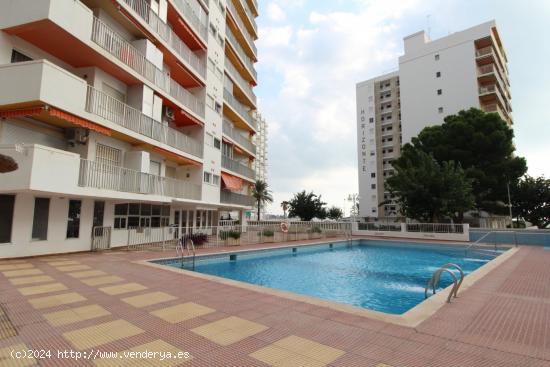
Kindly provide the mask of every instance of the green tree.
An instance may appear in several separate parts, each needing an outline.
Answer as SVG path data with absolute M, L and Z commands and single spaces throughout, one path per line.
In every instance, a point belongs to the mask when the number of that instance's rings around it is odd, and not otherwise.
M 272 203 L 273 199 L 271 193 L 272 192 L 268 189 L 268 185 L 265 181 L 259 180 L 255 182 L 252 192 L 252 196 L 255 198 L 257 205 L 257 219 L 259 222 L 260 218 L 261 206 L 267 203 Z
M 293 199 L 289 203 L 289 217 L 298 217 L 304 221 L 309 221 L 314 218 L 322 219 L 326 218 L 327 214 L 325 207 L 326 203 L 322 202 L 321 197 L 322 196 L 318 196 L 312 192 L 308 193 L 307 194 L 305 190 L 294 195 Z
M 534 178 L 527 176 L 520 180 L 511 190 L 513 213 L 524 220 L 528 221 L 540 228 L 546 228 L 550 223 L 550 180 L 543 177 Z
M 502 211 L 505 207 L 497 205 L 498 202 L 507 202 L 507 183 L 516 184 L 518 179 L 526 173 L 527 166 L 524 158 L 514 156 L 513 131 L 496 113 L 486 113 L 478 109 L 473 108 L 466 111 L 461 111 L 456 115 L 450 115 L 446 117 L 443 124 L 429 127 L 422 130 L 418 137 L 412 139 L 412 145 L 428 154 L 432 155 L 440 164 L 447 161 L 454 161 L 459 163 L 468 178 L 472 180 L 472 188 L 477 208 L 495 212 Z
M 287 216 L 287 211 L 289 207 L 289 203 L 288 201 L 285 201 L 281 202 L 281 208 L 283 209 L 284 215 L 285 220 Z
M 472 192 L 471 180 L 466 177 L 465 173 L 459 165 L 453 162 L 438 163 L 433 157 L 421 150 L 407 143 L 403 148 L 401 156 L 393 164 L 397 174 L 388 179 L 387 183 L 392 195 L 397 197 L 397 201 L 401 208 L 402 213 L 408 217 L 422 221 L 438 222 L 445 217 L 450 217 L 460 222 L 462 218 L 461 213 L 472 208 L 474 204 L 474 199 Z
M 335 206 L 332 206 L 329 210 L 328 208 L 327 217 L 334 220 L 338 220 L 342 218 L 343 218 L 343 211 L 339 208 Z

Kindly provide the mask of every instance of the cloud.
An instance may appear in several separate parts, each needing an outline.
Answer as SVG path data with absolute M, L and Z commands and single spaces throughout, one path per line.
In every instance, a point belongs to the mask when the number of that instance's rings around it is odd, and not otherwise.
M 266 12 L 268 17 L 271 21 L 278 22 L 285 20 L 286 16 L 286 15 L 282 9 L 277 3 L 273 2 L 272 2 L 268 4 Z

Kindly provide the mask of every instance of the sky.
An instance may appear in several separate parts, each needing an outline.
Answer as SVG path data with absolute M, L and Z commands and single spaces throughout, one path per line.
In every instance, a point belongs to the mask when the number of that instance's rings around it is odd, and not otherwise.
M 281 214 L 280 202 L 291 199 L 294 193 L 305 190 L 321 194 L 324 201 L 349 211 L 351 204 L 345 200 L 349 194 L 358 192 L 355 91 L 356 83 L 397 69 L 399 56 L 403 54 L 403 37 L 425 29 L 433 40 L 495 18 L 508 57 L 517 154 L 526 158 L 531 176 L 550 175 L 550 47 L 548 22 L 550 18 L 550 0 L 259 0 L 260 14 L 259 18 L 258 65 L 259 85 L 256 90 L 260 112 L 269 122 L 268 141 L 268 182 L 273 193 L 274 203 L 268 207 L 268 213 Z

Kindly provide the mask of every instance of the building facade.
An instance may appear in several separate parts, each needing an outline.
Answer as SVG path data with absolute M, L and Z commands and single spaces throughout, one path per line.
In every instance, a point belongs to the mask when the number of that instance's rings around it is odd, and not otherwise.
M 253 88 L 258 82 L 255 68 L 258 6 L 256 0 L 6 0 L 0 7 L 0 153 L 14 158 L 20 167 L 17 171 L 0 175 L 0 245 L 0 257 L 22 256 L 90 250 L 94 228 L 108 228 L 111 247 L 127 245 L 129 230 L 136 227 L 147 230 L 171 226 L 205 228 L 215 226 L 224 212 L 239 211 L 242 215 L 254 205 L 249 191 L 256 178 L 253 166 L 257 153 L 253 137 L 259 132 L 253 116 L 257 104 Z
M 257 148 L 256 157 L 254 164 L 257 180 L 268 181 L 268 176 L 267 172 L 268 168 L 268 124 L 265 118 L 260 114 L 256 112 L 254 118 L 258 127 L 258 133 L 254 136 L 254 140 Z
M 498 114 L 509 124 L 513 124 L 507 57 L 495 22 L 491 21 L 433 41 L 422 31 L 404 38 L 404 55 L 399 57 L 399 70 L 356 84 L 357 110 L 359 188 L 360 198 L 360 216 L 366 218 L 393 218 L 400 216 L 398 207 L 385 185 L 386 179 L 395 173 L 391 163 L 399 155 L 402 144 L 408 143 L 426 127 L 443 123 L 446 116 L 473 107 Z

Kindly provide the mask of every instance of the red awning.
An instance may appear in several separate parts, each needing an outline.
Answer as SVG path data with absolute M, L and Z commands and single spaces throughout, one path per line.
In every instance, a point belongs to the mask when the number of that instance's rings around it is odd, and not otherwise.
M 222 172 L 221 174 L 223 183 L 226 189 L 237 192 L 241 190 L 243 186 L 243 180 L 237 177 L 230 175 L 226 173 Z

